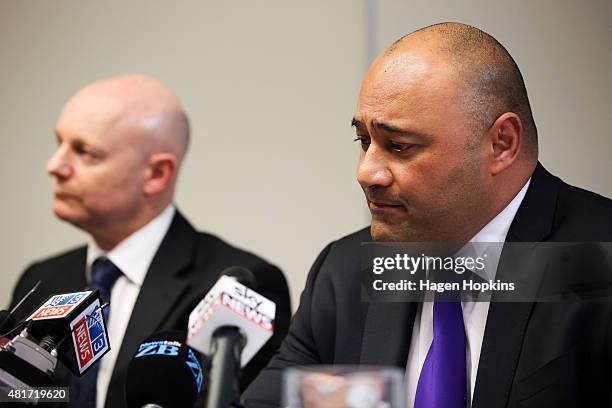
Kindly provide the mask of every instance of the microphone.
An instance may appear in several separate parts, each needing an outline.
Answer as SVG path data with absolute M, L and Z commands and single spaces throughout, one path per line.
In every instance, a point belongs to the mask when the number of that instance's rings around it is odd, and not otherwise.
M 40 279 L 21 299 L 13 308 L 10 312 L 6 310 L 0 310 L 0 334 L 6 327 L 11 327 L 15 324 L 14 317 L 14 313 L 23 303 L 28 297 L 36 291 L 42 282 Z M 5 335 L 10 334 L 10 332 L 5 334 Z M 4 337 L 4 335 L 1 336 Z
M 16 389 L 46 386 L 52 385 L 52 381 L 58 359 L 76 375 L 82 375 L 110 349 L 110 345 L 103 317 L 98 290 L 54 295 L 38 307 L 23 323 L 26 327 L 17 336 L 0 346 L 0 383 Z M 70 337 L 72 341 L 65 341 Z
M 199 354 L 185 344 L 186 333 L 178 331 L 168 331 L 152 335 L 140 344 L 136 353 L 128 366 L 126 381 L 126 395 L 128 408 L 157 407 L 165 408 L 182 407 L 192 407 L 204 386 L 203 371 L 198 356 Z M 207 361 L 207 357 L 203 357 L 203 361 Z
M 255 277 L 249 270 L 242 267 L 234 266 L 225 270 L 221 277 L 190 315 L 187 344 L 202 353 L 209 355 L 211 359 L 210 377 L 207 404 L 208 408 L 216 407 L 225 408 L 229 405 L 234 394 L 236 382 L 240 369 L 258 352 L 273 334 L 275 310 L 275 304 L 248 287 L 256 287 Z

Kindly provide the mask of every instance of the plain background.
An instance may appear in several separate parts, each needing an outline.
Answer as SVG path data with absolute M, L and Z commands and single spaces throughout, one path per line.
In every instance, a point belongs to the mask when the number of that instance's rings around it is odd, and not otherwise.
M 177 93 L 191 118 L 192 142 L 179 182 L 177 205 L 198 228 L 212 232 L 279 265 L 289 278 L 295 308 L 310 265 L 325 244 L 368 224 L 368 213 L 354 175 L 358 150 L 350 124 L 361 80 L 369 61 L 395 39 L 413 30 L 439 21 L 461 21 L 480 27 L 501 41 L 516 59 L 524 75 L 540 135 L 541 160 L 549 170 L 574 184 L 612 197 L 611 139 L 608 128 L 611 92 L 611 4 L 606 0 L 584 2 L 565 0 L 525 1 L 408 1 L 342 0 L 218 2 L 206 1 L 71 1 L 1 0 L 0 7 L 2 146 L 0 153 L 2 280 L 0 304 L 6 304 L 18 275 L 28 263 L 84 242 L 87 236 L 52 217 L 50 180 L 44 168 L 56 145 L 52 131 L 56 118 L 68 97 L 89 82 L 119 74 L 141 72 L 159 79 Z

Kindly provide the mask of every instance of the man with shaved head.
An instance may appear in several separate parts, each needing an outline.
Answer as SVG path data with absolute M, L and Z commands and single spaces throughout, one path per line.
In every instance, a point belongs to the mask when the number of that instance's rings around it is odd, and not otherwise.
M 108 251 L 157 216 L 172 203 L 177 174 L 188 145 L 189 129 L 186 117 L 176 96 L 159 82 L 144 76 L 134 75 L 99 81 L 84 88 L 70 99 L 59 117 L 55 131 L 59 147 L 47 164 L 47 171 L 53 177 L 54 197 L 53 210 L 56 216 L 88 232 L 100 248 Z
M 256 256 L 231 246 L 212 235 L 197 232 L 173 205 L 177 177 L 189 143 L 189 124 L 181 104 L 173 92 L 154 79 L 141 75 L 129 75 L 98 81 L 80 90 L 67 102 L 56 124 L 57 149 L 46 166 L 53 181 L 53 211 L 56 216 L 88 233 L 91 239 L 87 245 L 32 265 L 24 272 L 15 289 L 12 304 L 16 302 L 40 279 L 43 284 L 21 309 L 26 314 L 51 295 L 79 291 L 87 287 L 98 288 L 104 301 L 111 301 L 107 321 L 111 351 L 81 378 L 71 376 L 60 368 L 57 375 L 59 385 L 70 385 L 70 406 L 125 407 L 125 381 L 127 366 L 142 341 L 153 333 L 168 330 L 186 331 L 189 314 L 228 266 L 239 265 L 250 269 L 257 279 L 258 292 L 276 302 L 275 334 L 244 370 L 240 380 L 241 390 L 249 383 L 275 352 L 286 332 L 290 314 L 288 291 L 284 276 L 279 269 Z
M 363 80 L 353 124 L 360 149 L 357 176 L 371 213 L 371 226 L 333 242 L 322 251 L 312 267 L 296 313 L 280 351 L 243 395 L 243 403 L 250 407 L 279 406 L 282 369 L 295 365 L 332 364 L 395 365 L 405 372 L 406 406 L 417 408 L 611 406 L 612 375 L 612 307 L 610 302 L 545 303 L 536 301 L 498 302 L 496 292 L 482 301 L 446 301 L 433 292 L 425 292 L 420 299 L 401 302 L 364 302 L 371 295 L 363 266 L 364 242 L 453 243 L 460 253 L 483 243 L 516 243 L 567 242 L 606 242 L 612 240 L 612 200 L 568 185 L 546 171 L 538 161 L 537 133 L 520 70 L 506 49 L 491 36 L 474 27 L 457 23 L 442 23 L 418 30 L 398 40 L 375 60 Z M 514 279 L 523 270 L 502 268 L 515 260 L 503 245 L 503 251 L 491 252 L 499 261 L 498 277 Z

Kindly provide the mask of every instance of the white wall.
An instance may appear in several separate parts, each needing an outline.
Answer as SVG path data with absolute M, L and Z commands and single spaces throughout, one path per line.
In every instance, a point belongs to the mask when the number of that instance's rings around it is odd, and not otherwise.
M 2 118 L 0 160 L 0 186 L 2 190 L 0 251 L 3 259 L 0 304 L 6 304 L 17 276 L 27 263 L 84 241 L 85 235 L 52 217 L 50 179 L 45 173 L 45 164 L 56 146 L 52 130 L 63 103 L 74 92 L 91 81 L 122 73 L 141 72 L 154 76 L 176 91 L 191 117 L 193 142 L 180 179 L 177 202 L 180 208 L 196 226 L 253 251 L 280 265 L 289 277 L 295 304 L 308 270 L 320 250 L 329 241 L 366 225 L 367 217 L 354 174 L 358 149 L 352 141 L 353 133 L 350 124 L 362 74 L 365 68 L 363 4 L 351 0 L 294 2 L 268 0 L 241 2 L 205 1 L 51 1 L 17 0 L 0 2 L 0 69 Z

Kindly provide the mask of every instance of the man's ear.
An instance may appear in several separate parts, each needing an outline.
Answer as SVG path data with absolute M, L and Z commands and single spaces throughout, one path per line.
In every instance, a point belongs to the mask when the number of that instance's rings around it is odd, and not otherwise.
M 518 115 L 512 112 L 506 112 L 498 117 L 489 130 L 487 136 L 490 147 L 490 164 L 489 168 L 491 175 L 496 175 L 500 173 L 510 166 L 517 158 L 523 143 L 523 128 L 522 123 Z
M 149 160 L 147 175 L 144 186 L 144 193 L 147 195 L 155 195 L 165 190 L 172 182 L 176 176 L 177 168 L 177 159 L 172 153 L 158 153 L 152 155 Z

